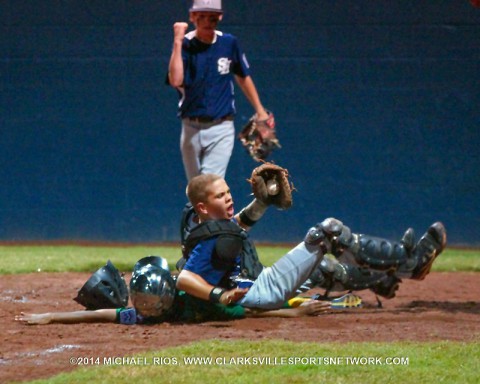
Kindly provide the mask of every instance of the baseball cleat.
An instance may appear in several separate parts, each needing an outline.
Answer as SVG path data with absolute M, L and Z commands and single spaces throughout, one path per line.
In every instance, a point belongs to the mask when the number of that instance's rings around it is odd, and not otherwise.
M 447 240 L 446 230 L 444 226 L 441 222 L 436 222 L 430 226 L 426 233 L 422 237 L 415 248 L 414 253 L 418 259 L 418 264 L 412 274 L 411 278 L 417 280 L 423 280 L 427 276 L 431 269 L 433 263 L 436 258 L 445 248 Z
M 342 309 L 357 308 L 362 306 L 362 299 L 358 296 L 353 294 L 353 293 L 349 293 L 337 298 L 332 300 L 331 303 L 331 308 L 334 309 Z

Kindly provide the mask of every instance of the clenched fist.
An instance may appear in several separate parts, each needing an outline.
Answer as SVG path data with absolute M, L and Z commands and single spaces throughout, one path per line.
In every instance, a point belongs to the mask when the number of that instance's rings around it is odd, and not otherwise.
M 174 35 L 174 40 L 178 40 L 182 41 L 185 35 L 186 31 L 188 27 L 188 23 L 182 22 L 177 22 L 173 25 Z

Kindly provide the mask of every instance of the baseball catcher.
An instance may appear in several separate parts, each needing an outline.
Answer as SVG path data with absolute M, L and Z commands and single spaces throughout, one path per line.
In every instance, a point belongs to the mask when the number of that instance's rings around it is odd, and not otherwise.
M 268 116 L 267 120 L 259 120 L 256 114 L 253 115 L 242 129 L 238 136 L 243 146 L 252 158 L 257 161 L 265 160 L 275 148 L 282 148 L 277 137 L 276 138 L 275 123 L 275 119 L 273 113 L 267 110 Z
M 180 272 L 189 258 L 190 253 L 195 247 L 199 243 L 213 237 L 217 237 L 220 239 L 218 248 L 212 261 L 217 266 L 225 262 L 216 257 L 225 253 L 232 254 L 239 253 L 241 257 L 241 278 L 256 279 L 263 269 L 263 265 L 259 260 L 257 252 L 253 243 L 248 237 L 244 229 L 253 226 L 263 215 L 269 206 L 273 205 L 281 209 L 287 209 L 291 207 L 293 185 L 288 181 L 289 175 L 287 170 L 277 165 L 270 163 L 265 163 L 254 169 L 248 182 L 252 184 L 252 191 L 255 198 L 248 206 L 242 209 L 238 216 L 238 221 L 243 224 L 240 226 L 229 220 L 207 220 L 199 225 L 198 216 L 192 203 L 187 203 L 183 211 L 180 226 L 180 234 L 182 250 L 182 256 L 175 266 Z
M 421 280 L 428 274 L 435 258 L 442 252 L 446 245 L 446 230 L 440 222 L 433 223 L 417 243 L 414 238 L 413 230 L 408 230 L 400 242 L 354 233 L 338 219 L 328 218 L 310 229 L 302 242 L 281 257 L 270 267 L 261 268 L 259 274 L 242 274 L 245 267 L 243 261 L 247 253 L 242 251 L 241 235 L 215 232 L 210 229 L 202 236 L 195 236 L 184 255 L 185 261 L 177 280 L 177 288 L 198 299 L 228 305 L 236 302 L 245 308 L 263 310 L 278 309 L 288 300 L 297 295 L 302 285 L 319 286 L 329 291 L 370 289 L 382 297 L 393 298 L 402 278 Z M 288 171 L 274 164 L 266 163 L 254 169 L 250 181 L 255 199 L 237 214 L 233 211 L 234 203 L 228 184 L 221 176 L 210 174 L 199 175 L 191 180 L 187 188 L 187 195 L 193 208 L 198 216 L 198 228 L 219 227 L 223 224 L 237 224 L 247 232 L 260 220 L 270 205 L 284 210 L 292 205 L 291 195 L 292 187 L 288 180 Z M 358 301 L 355 297 L 353 303 L 345 302 L 339 303 L 346 307 L 358 306 Z M 274 179 L 276 185 L 274 189 L 270 183 Z M 189 236 L 196 232 L 196 226 Z

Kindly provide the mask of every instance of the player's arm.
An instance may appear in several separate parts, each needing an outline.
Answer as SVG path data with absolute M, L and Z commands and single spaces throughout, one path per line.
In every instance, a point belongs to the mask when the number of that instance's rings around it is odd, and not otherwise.
M 93 311 L 84 311 L 86 310 L 69 312 L 57 312 L 37 314 L 28 314 L 22 313 L 19 315 L 15 316 L 15 320 L 31 325 L 57 323 L 63 323 L 67 324 L 72 323 L 106 322 L 115 322 L 116 318 L 116 309 L 101 309 Z
M 176 285 L 177 289 L 185 291 L 186 293 L 190 295 L 206 301 L 216 302 L 227 305 L 235 302 L 242 298 L 248 291 L 248 289 L 243 289 L 237 288 L 230 290 L 221 289 L 210 284 L 199 275 L 193 272 L 183 269 L 178 276 Z
M 239 213 L 234 216 L 240 226 L 245 229 L 248 230 L 263 216 L 269 206 L 257 198 L 253 198 L 255 199 L 248 205 L 242 209 Z
M 183 85 L 184 77 L 184 69 L 182 55 L 182 46 L 185 33 L 188 27 L 188 24 L 184 22 L 178 22 L 173 25 L 174 35 L 173 48 L 169 63 L 169 68 L 168 77 L 170 85 L 175 88 L 181 87 Z
M 310 316 L 317 316 L 321 314 L 330 310 L 331 306 L 329 302 L 323 302 L 315 300 L 311 300 L 304 303 L 294 308 L 284 308 L 276 310 L 268 310 L 264 311 L 260 310 L 246 309 L 245 317 L 275 317 L 288 318 Z
M 269 118 L 268 114 L 262 104 L 255 85 L 251 76 L 242 77 L 237 75 L 235 75 L 236 82 L 256 112 L 258 120 L 265 120 Z

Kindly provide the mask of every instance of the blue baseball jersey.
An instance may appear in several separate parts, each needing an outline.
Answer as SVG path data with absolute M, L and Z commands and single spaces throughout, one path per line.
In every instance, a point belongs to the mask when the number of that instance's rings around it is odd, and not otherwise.
M 240 273 L 240 255 L 237 256 L 235 264 L 235 268 L 231 271 L 220 270 L 213 267 L 211 259 L 214 252 L 216 243 L 218 236 L 215 236 L 199 242 L 190 253 L 190 255 L 184 267 L 184 269 L 197 274 L 210 284 L 217 286 L 221 286 L 221 282 L 225 275 L 229 274 L 232 278 L 236 276 Z
M 234 88 L 234 74 L 244 78 L 250 75 L 249 66 L 245 55 L 239 46 L 238 40 L 235 36 L 217 31 L 215 33 L 215 38 L 212 44 L 206 44 L 195 38 L 195 30 L 185 36 L 182 48 L 182 55 L 184 67 L 184 84 L 179 90 L 180 95 L 179 112 L 180 117 L 209 117 L 213 119 L 218 119 L 235 113 Z

